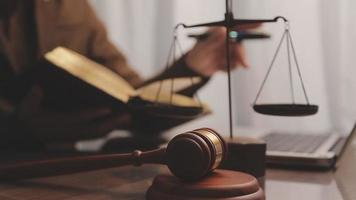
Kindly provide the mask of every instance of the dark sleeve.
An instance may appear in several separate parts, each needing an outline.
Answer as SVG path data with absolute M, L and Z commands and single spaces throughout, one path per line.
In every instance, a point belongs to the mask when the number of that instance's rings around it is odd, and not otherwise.
M 192 68 L 188 66 L 185 61 L 185 56 L 183 56 L 176 62 L 170 67 L 161 73 L 154 77 L 144 82 L 140 87 L 151 83 L 157 81 L 171 78 L 188 77 L 192 77 L 197 76 L 202 78 L 202 82 L 198 84 L 196 84 L 177 93 L 182 94 L 188 96 L 193 96 L 196 92 L 198 90 L 206 84 L 210 79 L 209 77 L 204 77 L 191 69 Z
M 31 150 L 37 150 L 42 149 L 42 144 L 39 143 L 27 129 L 26 131 L 25 125 L 17 118 L 15 114 L 7 114 L 1 113 L 0 116 L 0 150 L 18 151 Z

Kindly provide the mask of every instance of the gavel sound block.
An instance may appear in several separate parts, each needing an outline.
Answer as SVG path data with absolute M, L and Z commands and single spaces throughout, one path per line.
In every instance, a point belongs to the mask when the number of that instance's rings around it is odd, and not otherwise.
M 174 200 L 264 200 L 264 194 L 257 181 L 254 177 L 245 173 L 235 171 L 223 170 L 216 170 L 199 181 L 188 182 L 177 178 L 171 175 L 167 174 L 158 175 L 154 180 L 152 185 L 148 190 L 146 194 L 146 200 L 161 200 L 165 199 Z
M 222 183 L 234 183 L 251 185 L 255 188 L 259 188 L 257 182 L 252 180 L 254 177 L 245 178 L 250 175 L 234 172 L 219 172 L 212 173 L 220 164 L 226 156 L 227 152 L 226 145 L 223 139 L 219 134 L 212 130 L 207 128 L 203 128 L 177 135 L 169 142 L 167 148 L 164 148 L 146 152 L 136 151 L 130 154 L 93 155 L 93 156 L 72 157 L 46 160 L 28 161 L 18 162 L 14 164 L 4 166 L 0 166 L 0 180 L 16 180 L 67 174 L 115 167 L 132 164 L 137 166 L 147 163 L 167 165 L 173 175 L 180 179 L 177 179 L 172 176 L 158 176 L 153 187 L 161 184 L 174 182 L 174 180 L 185 180 L 176 184 L 171 184 L 173 189 L 176 186 L 192 187 L 194 185 L 186 186 L 186 183 L 192 184 L 195 180 L 196 188 L 200 188 L 200 194 L 209 193 L 209 187 L 205 184 L 198 185 L 206 181 L 214 188 L 223 189 L 219 194 L 225 193 L 225 189 L 230 187 L 230 184 L 225 185 Z M 252 191 L 256 193 L 255 189 L 247 189 L 244 187 L 235 187 L 234 195 L 244 195 Z M 252 198 L 258 200 L 263 198 Z M 153 194 L 152 199 L 156 199 Z

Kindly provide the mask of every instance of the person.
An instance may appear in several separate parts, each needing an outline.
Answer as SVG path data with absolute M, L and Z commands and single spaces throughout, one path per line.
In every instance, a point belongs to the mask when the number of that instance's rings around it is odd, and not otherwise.
M 80 53 L 91 59 L 104 65 L 121 76 L 134 86 L 138 87 L 151 81 L 165 78 L 181 76 L 203 76 L 203 83 L 190 91 L 186 91 L 187 95 L 191 94 L 205 83 L 216 71 L 225 70 L 225 28 L 214 28 L 209 30 L 211 33 L 209 38 L 199 42 L 170 68 L 152 79 L 145 81 L 130 67 L 124 55 L 110 42 L 103 24 L 97 17 L 87 0 L 1 0 L 0 5 L 0 84 L 20 75 L 31 67 L 36 67 L 36 63 L 41 56 L 58 46 L 64 46 Z M 100 137 L 114 129 L 126 127 L 130 122 L 130 113 L 117 113 L 113 114 L 111 110 L 105 106 L 70 112 L 57 112 L 46 110 L 41 104 L 44 94 L 39 85 L 33 85 L 19 103 L 12 102 L 5 98 L 0 99 L 0 148 L 25 149 L 43 148 L 43 144 L 59 141 L 73 141 L 84 139 Z M 234 68 L 238 66 L 248 67 L 243 46 L 236 42 L 231 50 L 231 62 Z M 255 28 L 257 25 L 245 25 L 241 29 Z

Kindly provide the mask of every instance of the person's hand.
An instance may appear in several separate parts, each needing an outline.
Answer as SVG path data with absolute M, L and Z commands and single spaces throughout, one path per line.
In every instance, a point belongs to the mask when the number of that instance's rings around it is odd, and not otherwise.
M 212 75 L 216 72 L 221 70 L 226 71 L 227 64 L 226 61 L 226 29 L 222 27 L 217 28 L 212 28 L 208 30 L 209 36 L 207 39 L 197 42 L 195 46 L 188 52 L 186 56 L 185 61 L 194 71 L 204 76 L 208 77 Z M 239 66 L 246 68 L 249 66 L 245 54 L 245 50 L 240 42 L 232 42 L 230 50 L 231 65 L 232 69 L 233 69 Z M 261 25 L 257 23 L 255 24 L 241 25 L 237 31 L 244 31 L 247 30 L 256 28 Z
M 130 125 L 130 115 L 126 114 L 113 114 L 109 108 L 101 107 L 103 108 L 93 108 L 71 112 L 48 111 L 41 106 L 41 101 L 43 97 L 43 93 L 40 87 L 34 85 L 19 107 L 17 113 L 18 117 L 29 131 L 38 139 L 44 142 L 54 142 L 73 141 L 83 139 L 97 138 L 103 136 L 112 130 L 120 128 L 125 128 Z

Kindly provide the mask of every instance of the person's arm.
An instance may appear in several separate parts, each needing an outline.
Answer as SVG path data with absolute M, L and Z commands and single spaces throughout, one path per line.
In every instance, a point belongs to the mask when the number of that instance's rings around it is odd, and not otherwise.
M 226 29 L 221 27 L 216 28 L 212 28 L 208 30 L 209 37 L 204 40 L 198 41 L 191 50 L 186 53 L 181 59 L 170 68 L 157 77 L 163 77 L 165 78 L 170 77 L 175 74 L 179 76 L 201 76 L 203 81 L 201 83 L 179 92 L 186 95 L 192 95 L 200 88 L 205 85 L 214 74 L 219 71 L 226 71 L 227 64 L 226 63 Z M 248 66 L 244 48 L 241 42 L 232 42 L 230 46 L 230 58 L 231 70 L 235 69 L 239 67 L 247 68 Z M 245 31 L 251 29 L 255 29 L 261 25 L 258 23 L 242 25 L 238 26 L 238 31 Z
M 158 80 L 176 77 L 195 76 L 199 76 L 202 78 L 202 82 L 179 92 L 179 93 L 191 96 L 209 81 L 210 77 L 219 71 L 226 71 L 226 46 L 225 40 L 226 32 L 225 28 L 213 28 L 209 30 L 209 36 L 206 40 L 198 41 L 192 49 L 168 69 L 157 76 L 144 83 L 147 84 Z M 244 49 L 241 43 L 231 43 L 230 55 L 231 61 L 230 59 L 232 70 L 240 66 L 247 68 L 248 65 L 246 59 Z M 252 24 L 248 25 L 240 26 L 239 30 L 245 30 L 258 27 L 260 24 Z

